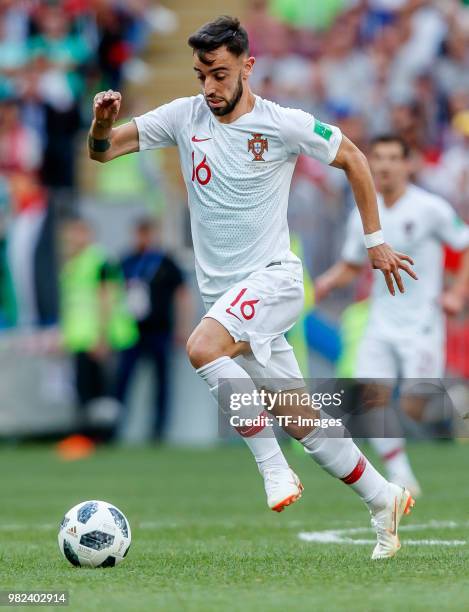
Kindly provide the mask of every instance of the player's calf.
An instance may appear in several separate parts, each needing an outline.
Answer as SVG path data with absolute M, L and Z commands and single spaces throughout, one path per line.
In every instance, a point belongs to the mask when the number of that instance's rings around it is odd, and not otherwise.
M 354 490 L 366 504 L 372 516 L 372 524 L 376 531 L 378 542 L 373 554 L 373 559 L 393 557 L 400 547 L 397 531 L 401 517 L 409 513 L 415 502 L 407 490 L 387 481 L 373 466 L 360 451 L 351 438 L 339 438 L 328 437 L 322 430 L 317 430 L 301 441 L 306 451 L 323 469 L 343 482 Z
M 302 403 L 302 399 L 307 398 L 310 402 L 310 397 L 305 387 L 301 388 L 293 389 L 287 391 L 267 394 L 267 402 L 272 414 L 278 419 L 280 425 L 286 433 L 296 440 L 300 440 L 311 434 L 316 427 L 315 422 L 318 418 L 318 412 L 313 410 L 310 405 L 306 405 Z
M 245 441 L 253 455 L 263 478 L 269 508 L 279 512 L 300 498 L 303 488 L 295 474 L 291 471 L 276 439 L 269 415 L 264 414 L 264 406 L 254 403 L 246 406 L 234 405 L 232 399 L 244 395 L 253 398 L 257 397 L 257 388 L 248 373 L 230 357 L 235 355 L 244 348 L 236 345 L 230 336 L 231 344 L 222 333 L 216 334 L 218 325 L 225 331 L 220 324 L 213 320 L 204 319 L 188 341 L 188 352 L 192 365 L 197 368 L 197 373 L 208 384 L 210 392 L 218 404 L 219 408 L 231 421 L 234 416 L 241 420 L 241 425 L 235 428 Z M 215 330 L 215 337 L 210 334 L 210 330 Z

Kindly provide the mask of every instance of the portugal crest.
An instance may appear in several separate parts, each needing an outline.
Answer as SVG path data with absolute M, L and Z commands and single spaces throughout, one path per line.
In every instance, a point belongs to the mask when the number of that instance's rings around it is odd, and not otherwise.
M 263 157 L 264 152 L 268 150 L 268 139 L 263 137 L 263 135 L 259 133 L 253 133 L 253 138 L 248 140 L 248 152 L 252 152 L 254 156 L 253 161 L 265 161 Z

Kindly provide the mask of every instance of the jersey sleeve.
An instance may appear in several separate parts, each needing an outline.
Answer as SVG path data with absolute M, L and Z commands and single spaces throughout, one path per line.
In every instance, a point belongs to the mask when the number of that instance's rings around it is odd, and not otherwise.
M 304 154 L 327 164 L 332 163 L 335 159 L 342 140 L 342 134 L 339 128 L 335 126 L 323 123 L 310 114 L 302 110 L 285 108 L 280 119 L 281 123 L 280 127 L 285 145 L 289 154 L 295 155 Z
M 181 128 L 184 121 L 188 116 L 190 103 L 188 98 L 180 98 L 159 107 L 133 119 L 137 127 L 139 136 L 139 151 L 168 147 L 177 145 L 177 133 Z
M 456 251 L 462 251 L 469 247 L 469 227 L 458 215 L 449 203 L 442 199 L 438 199 L 435 203 L 435 215 L 433 216 L 435 223 L 435 232 L 438 238 L 444 243 Z
M 347 263 L 360 265 L 365 263 L 368 257 L 366 247 L 364 241 L 364 234 L 359 213 L 355 208 L 350 215 L 347 222 L 345 236 L 344 245 L 342 251 L 342 259 Z

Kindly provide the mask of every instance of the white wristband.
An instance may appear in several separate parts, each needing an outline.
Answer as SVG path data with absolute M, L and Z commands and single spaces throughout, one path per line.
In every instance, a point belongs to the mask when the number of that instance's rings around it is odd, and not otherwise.
M 364 238 L 366 247 L 367 249 L 375 247 L 385 243 L 384 236 L 382 229 L 377 231 L 370 234 L 365 234 Z

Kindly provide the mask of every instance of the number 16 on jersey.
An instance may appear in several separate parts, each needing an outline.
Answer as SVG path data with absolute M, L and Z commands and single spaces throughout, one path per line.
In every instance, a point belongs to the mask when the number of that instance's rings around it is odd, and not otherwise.
M 192 155 L 192 183 L 196 180 L 200 185 L 204 186 L 210 182 L 212 175 L 211 170 L 207 162 L 206 154 L 200 163 L 196 167 L 195 160 L 195 153 L 193 150 Z

